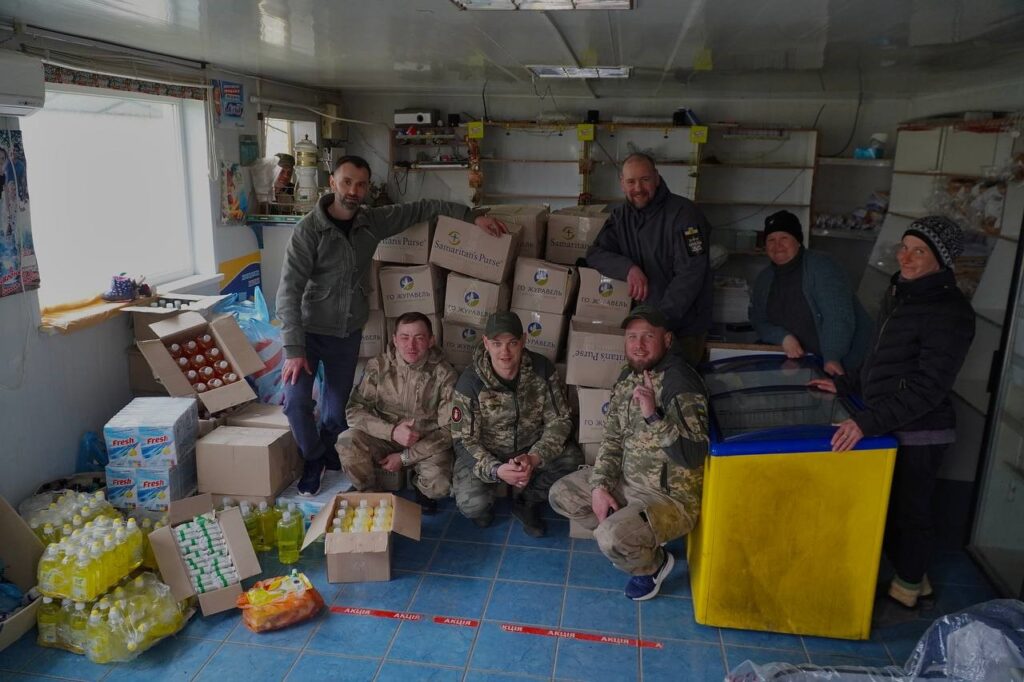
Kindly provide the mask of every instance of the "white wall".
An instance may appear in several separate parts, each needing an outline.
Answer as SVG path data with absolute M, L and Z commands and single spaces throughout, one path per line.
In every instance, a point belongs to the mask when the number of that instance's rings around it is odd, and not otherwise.
M 44 482 L 73 472 L 79 439 L 84 432 L 98 429 L 130 399 L 125 351 L 132 340 L 125 316 L 119 316 L 68 336 L 38 333 L 39 309 L 36 292 L 0 298 L 0 432 L 4 441 L 0 451 L 0 494 L 15 504 Z

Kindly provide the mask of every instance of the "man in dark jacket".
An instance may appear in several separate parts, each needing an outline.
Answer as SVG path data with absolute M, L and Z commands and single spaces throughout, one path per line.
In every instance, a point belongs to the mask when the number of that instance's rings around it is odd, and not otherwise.
M 302 495 L 316 495 L 325 467 L 341 469 L 335 447 L 337 438 L 347 427 L 345 411 L 351 392 L 363 326 L 369 314 L 368 295 L 372 256 L 379 242 L 417 223 L 443 215 L 473 222 L 495 236 L 506 229 L 500 221 L 484 216 L 473 217 L 471 208 L 437 199 L 373 208 L 361 206 L 369 189 L 370 171 L 367 161 L 357 156 L 340 157 L 330 178 L 332 193 L 320 198 L 316 207 L 295 226 L 285 255 L 277 298 L 277 313 L 281 321 L 286 360 L 282 373 L 285 390 L 284 410 L 304 459 L 304 469 L 297 488 Z M 315 422 L 312 395 L 313 375 L 323 361 L 324 377 L 320 427 Z
M 957 286 L 953 272 L 954 262 L 962 250 L 962 232 L 949 218 L 930 216 L 913 221 L 905 233 L 898 251 L 899 272 L 894 274 L 882 306 L 875 344 L 859 374 L 811 381 L 811 385 L 826 391 L 860 395 L 868 408 L 841 423 L 832 440 L 833 451 L 850 450 L 864 437 L 892 433 L 899 443 L 891 491 L 885 550 L 896 572 L 887 595 L 908 609 L 916 606 L 919 598 L 933 594 L 925 573 L 934 550 L 931 499 L 944 454 L 955 440 L 955 414 L 949 394 L 974 337 L 975 313 Z
M 628 282 L 631 299 L 652 305 L 665 315 L 675 339 L 673 346 L 693 366 L 701 361 L 707 332 L 711 327 L 712 277 L 708 253 L 710 228 L 705 217 L 691 200 L 671 193 L 662 181 L 652 158 L 642 152 L 627 156 L 621 170 L 620 183 L 627 202 L 615 207 L 586 256 L 587 263 L 603 275 Z

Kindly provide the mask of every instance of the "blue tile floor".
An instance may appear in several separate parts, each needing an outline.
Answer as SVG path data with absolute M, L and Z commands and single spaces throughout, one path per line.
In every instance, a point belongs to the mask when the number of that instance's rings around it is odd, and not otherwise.
M 0 679 L 149 680 L 277 681 L 282 680 L 420 681 L 609 680 L 677 681 L 719 680 L 741 661 L 885 666 L 904 663 L 928 623 L 937 616 L 996 596 L 964 553 L 945 553 L 934 565 L 930 575 L 940 594 L 935 609 L 916 620 L 875 632 L 869 641 L 857 642 L 706 627 L 695 623 L 681 542 L 670 545 L 679 561 L 658 598 L 638 604 L 622 596 L 625 577 L 609 565 L 592 541 L 570 540 L 567 524 L 549 512 L 549 538 L 532 539 L 506 514 L 499 515 L 491 529 L 479 530 L 458 515 L 449 502 L 435 517 L 424 517 L 423 540 L 416 542 L 397 537 L 393 559 L 395 570 L 391 582 L 333 585 L 326 582 L 323 557 L 311 551 L 299 563 L 330 605 L 421 614 L 417 622 L 325 611 L 316 620 L 274 633 L 253 634 L 242 625 L 237 611 L 204 618 L 197 615 L 178 636 L 166 639 L 131 663 L 103 666 L 62 651 L 37 647 L 34 630 L 0 654 Z M 530 626 L 657 642 L 660 649 L 558 638 L 529 633 Z M 265 577 L 285 571 L 271 555 L 260 555 Z M 468 624 L 435 623 L 437 615 L 465 620 Z

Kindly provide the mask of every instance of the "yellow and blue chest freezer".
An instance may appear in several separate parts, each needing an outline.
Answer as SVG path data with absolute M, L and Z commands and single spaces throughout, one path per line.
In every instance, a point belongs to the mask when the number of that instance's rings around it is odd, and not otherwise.
M 696 621 L 705 625 L 850 639 L 868 639 L 897 441 L 891 437 L 864 438 L 852 452 L 832 453 L 830 443 L 836 425 L 862 408 L 855 400 L 807 388 L 808 380 L 825 376 L 815 358 L 791 360 L 782 355 L 757 355 L 706 363 L 701 370 L 710 395 L 710 453 L 705 466 L 701 517 L 688 542 L 688 558 Z

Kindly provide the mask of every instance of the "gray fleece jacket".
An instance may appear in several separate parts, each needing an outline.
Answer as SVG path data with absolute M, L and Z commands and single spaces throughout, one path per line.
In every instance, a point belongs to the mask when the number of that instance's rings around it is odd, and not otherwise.
M 399 233 L 418 222 L 431 221 L 440 214 L 471 222 L 475 213 L 467 206 L 439 200 L 425 200 L 374 208 L 360 207 L 347 234 L 332 222 L 325 210 L 335 199 L 334 194 L 328 194 L 319 200 L 315 208 L 296 225 L 286 250 L 276 302 L 277 314 L 283 324 L 283 339 L 287 358 L 303 357 L 305 353 L 305 336 L 306 332 L 346 338 L 352 332 L 362 329 L 368 318 L 371 265 L 373 255 L 380 241 Z

